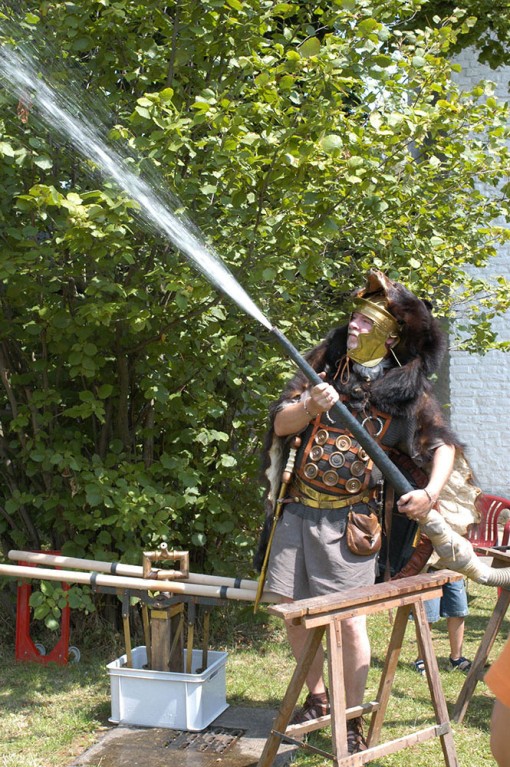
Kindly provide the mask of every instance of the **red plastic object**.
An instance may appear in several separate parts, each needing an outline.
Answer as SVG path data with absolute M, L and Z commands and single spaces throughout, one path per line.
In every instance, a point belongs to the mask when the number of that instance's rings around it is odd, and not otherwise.
M 480 522 L 472 527 L 467 536 L 473 546 L 490 547 L 498 545 L 498 519 L 502 511 L 506 509 L 510 509 L 510 500 L 502 497 L 488 494 L 482 494 L 479 498 L 477 504 L 481 517 Z M 506 545 L 507 541 L 503 541 L 503 545 Z
M 504 546 L 508 546 L 510 542 L 510 520 L 506 522 L 503 531 L 501 545 Z
M 468 538 L 473 546 L 479 546 L 489 548 L 498 545 L 499 530 L 498 523 L 500 514 L 505 510 L 510 509 L 510 500 L 502 497 L 488 494 L 482 494 L 478 500 L 478 507 L 481 517 L 480 522 L 472 528 L 468 535 Z M 507 521 L 504 526 L 501 538 L 501 545 L 506 547 L 509 543 L 510 537 L 510 521 Z M 498 587 L 498 598 L 501 594 L 501 588 Z M 478 556 L 483 556 L 483 554 L 478 554 Z
M 61 631 L 59 639 L 51 651 L 46 654 L 41 653 L 30 637 L 30 608 L 29 601 L 32 590 L 31 583 L 23 582 L 18 586 L 17 595 L 16 633 L 15 654 L 16 660 L 37 662 L 42 664 L 55 663 L 59 665 L 65 665 L 68 661 L 69 640 L 70 632 L 70 608 L 67 604 L 61 611 Z M 70 585 L 62 582 L 61 586 L 64 591 L 69 590 Z M 59 555 L 61 552 L 47 551 L 43 553 Z M 37 566 L 32 563 L 23 562 L 27 566 Z

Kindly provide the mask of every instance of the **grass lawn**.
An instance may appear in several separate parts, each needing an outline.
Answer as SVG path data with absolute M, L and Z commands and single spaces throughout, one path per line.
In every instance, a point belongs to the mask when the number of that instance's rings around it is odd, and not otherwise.
M 102 642 L 91 640 L 81 651 L 81 661 L 64 667 L 14 662 L 14 639 L 0 646 L 0 767 L 66 767 L 109 727 L 110 693 L 106 664 L 123 652 L 121 635 Z M 214 616 L 211 649 L 227 651 L 227 700 L 232 705 L 278 707 L 293 669 L 283 627 L 262 608 L 255 617 L 250 606 L 229 603 L 226 607 L 218 608 Z M 409 625 L 383 732 L 383 739 L 387 740 L 434 723 L 427 682 L 410 667 L 417 654 L 414 627 Z M 490 756 L 488 727 L 493 700 L 482 681 L 477 687 L 462 725 L 452 725 L 460 767 L 482 767 L 495 764 Z M 473 658 L 496 600 L 496 591 L 476 584 L 469 584 L 470 614 L 466 621 L 465 656 Z M 373 657 L 365 700 L 375 697 L 391 629 L 389 615 L 383 614 L 369 618 Z M 444 763 L 439 738 L 377 761 L 383 767 L 425 767 Z M 441 620 L 432 631 L 447 703 L 451 712 L 464 680 L 463 673 L 447 671 L 448 645 L 445 621 Z M 297 767 L 314 767 L 330 763 L 300 750 L 296 760 Z M 328 730 L 311 735 L 311 743 L 330 752 Z M 495 657 L 510 629 L 507 619 L 491 656 Z

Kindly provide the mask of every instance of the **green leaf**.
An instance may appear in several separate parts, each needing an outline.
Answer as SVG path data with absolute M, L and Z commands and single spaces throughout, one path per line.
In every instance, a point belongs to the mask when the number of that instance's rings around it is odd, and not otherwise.
M 328 134 L 322 138 L 320 142 L 323 149 L 326 153 L 334 153 L 343 148 L 343 140 L 339 135 L 335 134 Z
M 380 23 L 376 19 L 372 18 L 363 19 L 358 25 L 357 29 L 362 36 L 368 36 L 379 29 Z
M 136 113 L 142 117 L 148 120 L 152 119 L 151 118 L 151 112 L 147 108 L 137 105 L 135 108 Z M 195 108 L 195 104 L 193 104 L 192 107 Z
M 206 195 L 214 194 L 217 190 L 217 186 L 212 184 L 204 184 L 200 189 L 201 192 Z
M 278 85 L 281 90 L 289 90 L 293 88 L 295 84 L 295 78 L 290 75 L 285 75 L 280 77 L 278 81 Z
M 45 602 L 45 598 L 41 591 L 34 591 L 30 594 L 29 603 L 30 607 L 34 608 L 41 606 Z
M 319 55 L 321 48 L 321 44 L 319 39 L 315 37 L 310 37 L 303 42 L 299 47 L 299 53 L 302 58 L 308 58 L 313 57 Z
M 51 157 L 42 155 L 34 158 L 34 164 L 42 169 L 47 170 L 53 167 L 53 161 Z
M 44 603 L 35 608 L 33 614 L 35 620 L 44 620 L 48 616 L 50 609 L 48 605 Z
M 230 455 L 223 454 L 220 459 L 219 464 L 222 466 L 226 467 L 231 468 L 237 465 L 237 461 L 235 457 Z
M 415 69 L 419 69 L 425 67 L 427 62 L 425 58 L 421 56 L 413 56 L 412 59 L 412 65 Z
M 382 68 L 386 68 L 393 67 L 395 63 L 392 57 L 388 55 L 379 54 L 373 57 L 373 62 L 378 66 Z
M 90 50 L 93 46 L 93 42 L 91 38 L 86 36 L 83 36 L 76 38 L 72 41 L 71 45 L 73 50 L 78 51 L 85 51 Z
M 376 131 L 380 130 L 383 121 L 380 112 L 376 111 L 372 111 L 370 114 L 369 119 L 370 123 L 372 126 Z
M 45 620 L 45 624 L 48 629 L 52 631 L 57 631 L 60 627 L 60 622 L 53 616 L 48 616 Z
M 275 16 L 284 18 L 290 16 L 291 16 L 297 12 L 299 7 L 296 3 L 276 3 L 273 7 L 271 13 Z
M 14 157 L 15 155 L 15 151 L 13 147 L 10 143 L 4 141 L 0 141 L 0 154 L 1 154 L 8 157 Z

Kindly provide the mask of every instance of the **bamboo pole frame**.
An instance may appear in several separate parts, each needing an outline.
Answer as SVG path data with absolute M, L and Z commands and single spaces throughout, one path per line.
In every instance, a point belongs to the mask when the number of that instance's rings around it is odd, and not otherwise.
M 18 550 L 10 550 L 7 557 L 13 561 L 20 561 L 38 565 L 49 565 L 102 573 L 132 577 L 143 577 L 143 566 L 129 565 L 121 563 L 71 557 L 63 555 L 54 555 L 42 552 L 37 552 Z M 254 580 L 218 576 L 189 572 L 187 578 L 180 581 L 190 584 L 196 584 L 214 587 L 224 587 L 232 589 L 250 590 L 257 591 L 258 582 Z M 175 576 L 173 570 L 156 569 L 151 571 L 151 578 L 158 580 L 172 580 Z
M 146 591 L 167 592 L 172 594 L 244 601 L 255 601 L 256 588 L 240 588 L 223 585 L 209 585 L 198 583 L 187 583 L 180 581 L 161 580 L 119 575 L 104 574 L 96 569 L 91 573 L 60 569 L 51 569 L 33 566 L 25 566 L 5 564 L 0 564 L 0 576 L 16 577 L 33 580 L 38 579 L 117 589 L 117 590 L 130 589 L 138 591 Z M 273 602 L 278 601 L 278 597 L 267 592 L 262 595 L 262 599 L 267 602 Z

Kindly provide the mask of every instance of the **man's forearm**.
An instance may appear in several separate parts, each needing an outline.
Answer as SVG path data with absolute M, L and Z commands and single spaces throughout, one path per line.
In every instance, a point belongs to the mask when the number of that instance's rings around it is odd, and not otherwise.
M 447 482 L 453 468 L 455 453 L 455 447 L 452 445 L 443 444 L 435 450 L 432 462 L 432 468 L 426 488 L 427 493 L 430 495 L 435 503 L 440 495 L 443 488 Z

